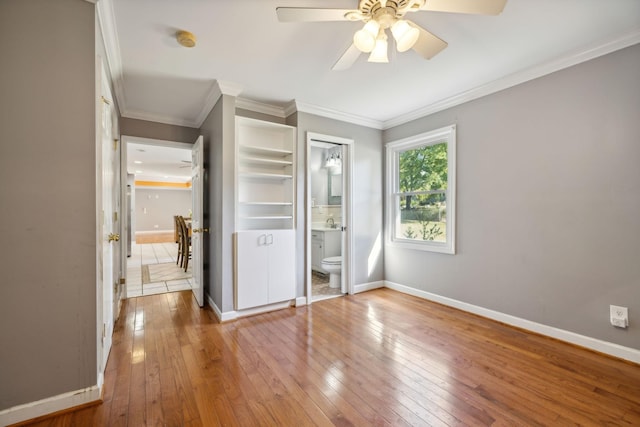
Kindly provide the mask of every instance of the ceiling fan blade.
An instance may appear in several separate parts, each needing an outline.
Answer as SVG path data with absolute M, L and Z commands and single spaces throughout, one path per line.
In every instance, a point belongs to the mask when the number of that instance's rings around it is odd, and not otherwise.
M 488 15 L 497 15 L 502 12 L 507 0 L 426 0 L 424 5 L 421 8 L 421 10 L 444 12 L 475 14 Z
M 425 59 L 430 59 L 448 46 L 447 42 L 442 40 L 428 31 L 412 22 L 408 21 L 411 26 L 418 29 L 420 32 L 419 38 L 412 48 Z
M 353 44 L 351 45 L 332 67 L 332 70 L 338 71 L 345 70 L 349 68 L 353 65 L 360 55 L 361 51 Z
M 276 11 L 279 22 L 308 22 L 331 21 L 335 21 L 352 20 L 345 17 L 345 15 L 351 12 L 360 12 L 348 9 L 334 9 L 312 8 L 282 7 L 277 7 Z

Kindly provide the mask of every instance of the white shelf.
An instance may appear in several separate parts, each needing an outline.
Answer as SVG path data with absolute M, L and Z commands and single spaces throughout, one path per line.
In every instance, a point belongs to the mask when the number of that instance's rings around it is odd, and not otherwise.
M 271 229 L 295 229 L 295 186 L 296 166 L 295 161 L 296 131 L 295 127 L 243 117 L 236 117 L 236 149 L 237 159 L 236 186 L 237 230 Z
M 246 220 L 274 220 L 287 219 L 291 219 L 294 217 L 291 215 L 267 215 L 259 216 L 255 215 L 257 216 L 242 216 L 239 218 Z
M 245 202 L 239 202 L 240 205 L 249 206 L 291 206 L 294 204 L 291 202 L 252 202 L 249 201 Z
M 264 179 L 277 180 L 292 179 L 293 177 L 292 175 L 284 174 L 265 173 L 249 172 L 243 172 L 239 174 L 239 177 L 247 179 Z
M 244 157 L 239 161 L 243 164 L 251 165 L 249 164 L 278 168 L 283 168 L 287 166 L 290 166 L 294 163 L 290 160 L 282 160 L 266 158 L 254 157 Z
M 279 149 L 265 147 L 249 145 L 245 145 L 241 144 L 239 147 L 242 152 L 250 154 L 257 155 L 276 157 L 284 157 L 289 156 L 293 154 L 293 150 Z

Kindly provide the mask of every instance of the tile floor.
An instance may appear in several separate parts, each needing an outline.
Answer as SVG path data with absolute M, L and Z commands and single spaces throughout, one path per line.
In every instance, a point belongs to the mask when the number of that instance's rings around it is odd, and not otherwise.
M 127 298 L 157 294 L 191 289 L 191 267 L 188 268 L 187 275 L 184 275 L 184 271 L 176 264 L 177 247 L 177 243 L 164 243 L 138 244 L 132 243 L 131 257 L 127 259 Z M 163 275 L 166 277 L 177 276 L 185 276 L 187 277 L 174 280 L 164 280 L 156 279 L 156 281 L 149 283 L 143 283 L 142 266 L 152 264 L 167 264 L 164 267 L 164 274 L 155 276 L 162 278 Z

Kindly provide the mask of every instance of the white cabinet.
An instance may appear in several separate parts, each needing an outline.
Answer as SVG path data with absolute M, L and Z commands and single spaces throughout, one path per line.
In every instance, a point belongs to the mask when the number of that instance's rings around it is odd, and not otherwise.
M 292 229 L 296 226 L 294 222 L 295 172 L 295 127 L 241 117 L 236 117 L 237 172 L 236 187 L 237 230 L 274 229 Z
M 341 255 L 341 231 L 337 229 L 323 230 L 312 229 L 311 238 L 312 236 L 312 270 L 327 273 L 322 268 L 321 264 L 323 259 L 329 257 Z
M 295 299 L 295 230 L 257 230 L 255 231 L 240 231 L 235 234 L 235 270 L 236 284 L 235 301 L 236 309 L 240 310 Z
M 235 245 L 235 306 L 238 311 L 294 299 L 296 295 L 295 268 L 296 257 L 295 244 L 295 156 L 296 127 L 241 117 L 236 117 L 236 179 L 235 194 L 236 222 Z

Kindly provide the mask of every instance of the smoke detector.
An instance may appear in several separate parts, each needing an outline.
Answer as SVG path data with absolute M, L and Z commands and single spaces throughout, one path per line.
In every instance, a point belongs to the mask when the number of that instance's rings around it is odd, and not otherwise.
M 194 47 L 196 43 L 196 39 L 195 35 L 187 31 L 178 31 L 176 34 L 176 38 L 179 44 L 185 47 L 189 48 Z

